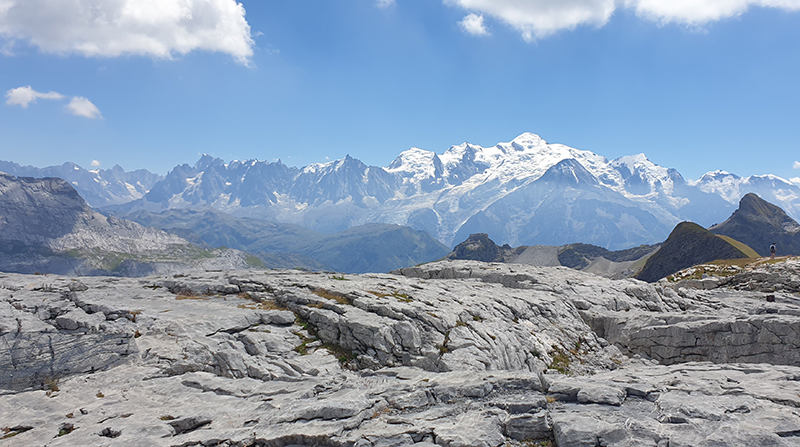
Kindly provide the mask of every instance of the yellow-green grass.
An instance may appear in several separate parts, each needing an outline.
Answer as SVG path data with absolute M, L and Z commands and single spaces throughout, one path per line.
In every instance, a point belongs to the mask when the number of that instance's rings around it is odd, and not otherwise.
M 722 235 L 716 235 L 721 238 L 727 242 L 732 245 L 743 253 L 749 258 L 758 258 L 759 256 L 757 252 L 747 245 L 736 240 L 728 236 Z

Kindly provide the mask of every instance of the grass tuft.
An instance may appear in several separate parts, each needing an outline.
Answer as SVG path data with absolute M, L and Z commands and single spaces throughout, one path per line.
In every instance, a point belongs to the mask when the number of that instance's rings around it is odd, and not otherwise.
M 318 296 L 330 300 L 335 301 L 340 304 L 345 305 L 352 305 L 352 300 L 348 297 L 340 293 L 331 291 L 321 288 L 316 288 L 311 292 Z
M 569 374 L 570 357 L 560 348 L 554 345 L 553 347 L 554 349 L 550 354 L 552 361 L 548 367 L 557 371 L 563 374 Z

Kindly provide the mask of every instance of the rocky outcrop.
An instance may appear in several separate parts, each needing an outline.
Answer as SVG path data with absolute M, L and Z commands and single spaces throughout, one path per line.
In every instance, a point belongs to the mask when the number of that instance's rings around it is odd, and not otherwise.
M 762 199 L 754 193 L 748 193 L 740 200 L 738 209 L 725 221 L 708 229 L 712 232 L 719 235 L 726 235 L 751 247 L 761 256 L 770 256 L 770 245 L 776 243 L 780 255 L 800 255 L 800 225 L 779 207 Z
M 96 274 L 138 276 L 188 270 L 194 268 L 245 268 L 257 266 L 259 262 L 243 253 L 225 249 L 203 250 L 177 236 L 115 217 L 108 217 L 93 211 L 70 184 L 58 178 L 18 178 L 0 172 L 0 271 L 28 273 Z
M 547 438 L 557 446 L 606 445 L 694 446 L 709 442 L 722 446 L 795 445 L 800 437 L 800 379 L 800 359 L 792 356 L 800 310 L 790 293 L 774 292 L 775 302 L 766 302 L 764 293 L 732 290 L 695 290 L 629 280 L 614 281 L 563 267 L 548 268 L 460 261 L 435 263 L 401 270 L 398 274 L 336 275 L 290 271 L 207 272 L 175 277 L 117 278 L 0 274 L 0 368 L 5 372 L 0 387 L 3 445 L 179 445 L 276 446 L 299 445 L 358 446 L 517 446 Z M 53 352 L 43 348 L 42 337 L 64 340 Z M 726 356 L 719 354 L 727 341 L 730 346 Z

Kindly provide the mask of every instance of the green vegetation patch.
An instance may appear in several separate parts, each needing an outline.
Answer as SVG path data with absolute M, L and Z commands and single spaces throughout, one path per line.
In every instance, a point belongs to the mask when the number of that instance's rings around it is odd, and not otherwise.
M 266 268 L 266 267 L 262 261 L 257 257 L 252 255 L 247 255 L 245 259 L 246 264 L 249 266 L 259 268 Z

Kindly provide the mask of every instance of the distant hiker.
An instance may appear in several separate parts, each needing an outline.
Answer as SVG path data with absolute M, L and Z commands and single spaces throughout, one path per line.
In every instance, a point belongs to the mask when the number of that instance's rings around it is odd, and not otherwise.
M 776 243 L 772 243 L 770 247 L 770 251 L 771 255 L 770 258 L 773 259 L 775 258 L 776 250 Z

